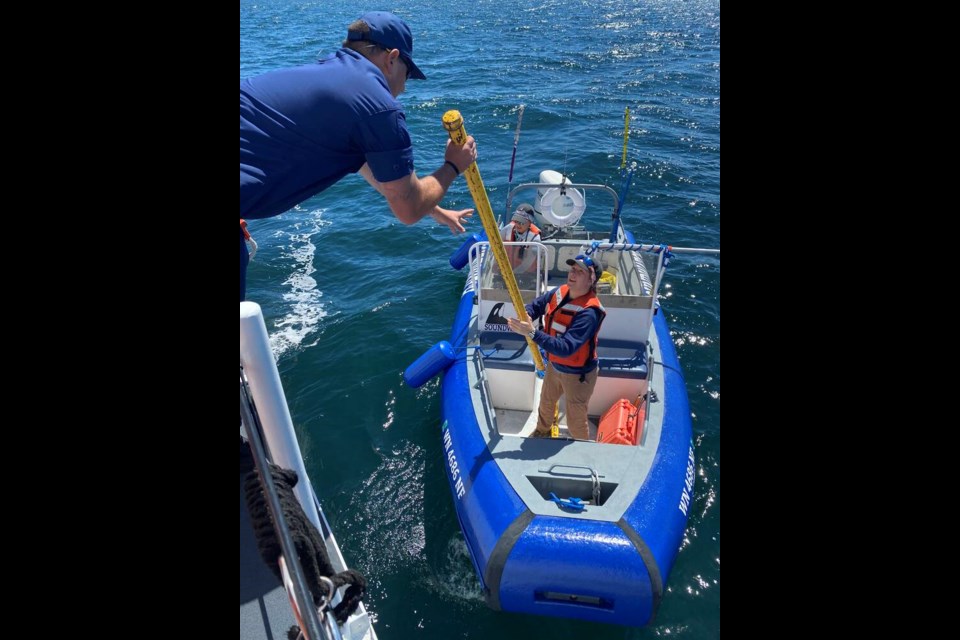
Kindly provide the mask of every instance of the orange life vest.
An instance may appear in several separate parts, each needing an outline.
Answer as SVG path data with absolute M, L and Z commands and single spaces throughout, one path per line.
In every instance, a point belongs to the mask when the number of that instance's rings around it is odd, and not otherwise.
M 538 235 L 541 233 L 540 229 L 534 224 L 530 223 L 529 228 L 529 233 L 531 237 Z M 516 226 L 511 224 L 511 232 L 510 241 L 516 241 L 516 237 L 517 235 L 516 230 Z
M 605 311 L 593 290 L 578 298 L 570 300 L 563 304 L 564 299 L 569 295 L 569 286 L 565 284 L 559 287 L 548 303 L 544 317 L 544 330 L 552 337 L 562 336 L 573 321 L 575 315 L 586 308 L 595 308 L 599 310 L 600 316 L 596 331 L 591 339 L 587 340 L 577 351 L 565 358 L 548 353 L 548 359 L 552 362 L 569 367 L 582 368 L 595 359 L 600 327 L 605 317 Z
M 521 264 L 525 250 L 530 250 L 530 247 L 524 247 L 512 246 L 507 248 L 509 255 L 509 259 L 511 266 L 515 268 Z M 529 230 L 526 235 L 532 238 L 540 234 L 540 229 L 531 223 L 529 226 Z M 517 240 L 517 233 L 516 226 L 511 224 L 511 231 L 509 241 L 512 242 Z M 531 270 L 535 267 L 531 264 L 530 268 Z

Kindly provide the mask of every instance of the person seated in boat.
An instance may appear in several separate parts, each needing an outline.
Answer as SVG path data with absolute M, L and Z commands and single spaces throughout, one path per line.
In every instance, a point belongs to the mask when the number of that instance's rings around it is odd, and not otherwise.
M 529 203 L 522 203 L 517 208 L 512 217 L 511 221 L 500 229 L 501 238 L 505 242 L 541 242 L 540 230 L 534 223 L 534 209 Z M 516 273 L 524 273 L 535 269 L 535 260 L 537 252 L 528 247 L 520 246 L 508 246 L 506 249 L 511 265 Z
M 598 373 L 597 344 L 599 330 L 606 314 L 596 294 L 596 284 L 603 272 L 602 266 L 587 255 L 581 254 L 565 262 L 570 266 L 567 283 L 540 296 L 524 307 L 532 320 L 522 322 L 516 318 L 507 318 L 508 326 L 512 331 L 527 336 L 548 353 L 545 378 L 541 390 L 537 424 L 533 437 L 549 437 L 557 403 L 562 396 L 566 396 L 567 424 L 569 433 L 574 439 L 589 440 L 587 412 L 588 402 L 596 385 Z M 543 317 L 543 330 L 537 330 L 532 321 Z

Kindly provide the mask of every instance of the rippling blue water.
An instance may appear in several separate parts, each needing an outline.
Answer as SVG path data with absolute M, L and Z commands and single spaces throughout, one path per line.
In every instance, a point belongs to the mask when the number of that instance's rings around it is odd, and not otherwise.
M 685 374 L 693 413 L 698 475 L 689 527 L 655 624 L 640 630 L 494 612 L 485 607 L 459 529 L 441 462 L 438 381 L 414 391 L 402 384 L 402 370 L 432 344 L 447 337 L 464 279 L 446 261 L 462 240 L 428 220 L 407 228 L 394 219 L 383 199 L 354 175 L 282 216 L 249 223 L 261 247 L 248 272 L 248 298 L 262 305 L 308 469 L 348 561 L 366 574 L 371 586 L 367 600 L 381 639 L 520 638 L 716 638 L 720 631 L 720 259 L 680 256 L 670 265 L 662 301 Z M 496 212 L 503 210 L 518 104 L 526 104 L 513 183 L 535 181 L 541 169 L 565 170 L 575 180 L 617 186 L 625 106 L 632 108 L 630 157 L 638 166 L 623 218 L 640 241 L 704 247 L 720 247 L 720 13 L 718 0 L 661 0 L 657 1 L 479 0 L 459 4 L 434 0 L 414 0 L 393 5 L 284 0 L 240 1 L 240 77 L 310 61 L 340 46 L 348 24 L 367 10 L 390 9 L 407 19 L 415 36 L 415 59 L 429 80 L 409 82 L 403 96 L 419 174 L 432 173 L 442 162 L 446 134 L 439 121 L 446 110 L 458 108 L 479 145 L 479 166 Z M 443 203 L 448 209 L 473 206 L 466 184 L 459 179 Z

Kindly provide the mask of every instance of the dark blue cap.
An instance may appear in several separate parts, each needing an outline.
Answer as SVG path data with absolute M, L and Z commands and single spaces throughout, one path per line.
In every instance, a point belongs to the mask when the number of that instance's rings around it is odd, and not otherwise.
M 566 260 L 566 264 L 572 266 L 576 264 L 588 272 L 593 271 L 595 274 L 594 282 L 598 281 L 603 272 L 603 269 L 599 262 L 595 261 L 590 257 L 584 254 L 578 254 L 575 258 Z
M 364 14 L 360 19 L 369 26 L 369 32 L 365 33 L 354 31 L 348 31 L 348 41 L 368 41 L 389 49 L 398 49 L 401 58 L 409 69 L 411 78 L 426 80 L 425 76 L 412 60 L 413 48 L 412 34 L 408 26 L 401 18 L 390 12 L 376 11 Z

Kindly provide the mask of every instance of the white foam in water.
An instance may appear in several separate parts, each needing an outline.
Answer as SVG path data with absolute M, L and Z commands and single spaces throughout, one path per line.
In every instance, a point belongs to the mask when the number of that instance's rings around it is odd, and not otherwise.
M 282 284 L 289 289 L 283 294 L 283 300 L 290 305 L 289 310 L 281 317 L 275 321 L 273 329 L 270 333 L 271 350 L 275 358 L 279 358 L 283 354 L 302 345 L 308 336 L 314 333 L 320 320 L 327 315 L 320 301 L 322 294 L 313 275 L 316 270 L 313 261 L 316 254 L 316 247 L 311 238 L 322 227 L 331 223 L 322 220 L 323 209 L 309 212 L 307 219 L 294 225 L 292 231 L 280 231 L 279 236 L 288 236 L 289 240 L 281 254 L 285 258 L 291 258 L 294 265 L 293 271 Z M 313 345 L 305 343 L 306 348 Z
M 472 602 L 483 602 L 484 598 L 463 537 L 458 533 L 448 540 L 443 565 L 428 580 L 433 590 L 456 600 Z

